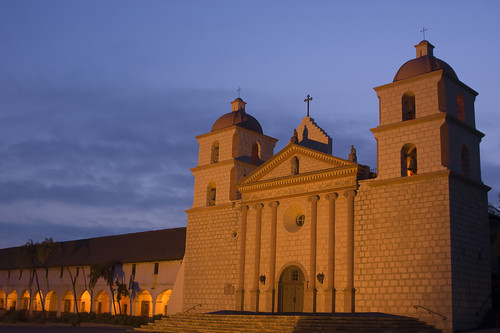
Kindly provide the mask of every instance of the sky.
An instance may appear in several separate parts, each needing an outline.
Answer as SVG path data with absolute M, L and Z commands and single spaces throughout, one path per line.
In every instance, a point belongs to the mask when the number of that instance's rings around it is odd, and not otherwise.
M 311 116 L 334 140 L 334 155 L 347 158 L 351 144 L 357 148 L 358 162 L 376 168 L 376 143 L 369 129 L 378 126 L 378 99 L 372 87 L 391 83 L 400 65 L 415 57 L 414 45 L 422 40 L 422 27 L 428 29 L 425 37 L 435 46 L 434 55 L 451 65 L 462 82 L 479 92 L 475 105 L 477 129 L 486 134 L 481 143 L 482 180 L 491 187 L 488 200 L 498 207 L 500 147 L 498 92 L 500 41 L 500 1 L 237 1 L 188 1 L 0 0 L 0 231 L 0 248 L 23 245 L 30 239 L 39 242 L 49 237 L 59 241 L 185 226 L 187 209 L 192 205 L 194 179 L 189 169 L 197 165 L 198 144 L 194 136 L 209 132 L 216 118 L 228 112 L 241 87 L 241 97 L 247 102 L 246 111 L 259 120 L 265 134 L 279 139 L 275 152 L 284 147 L 306 112 L 305 98 L 308 93 L 313 97 L 310 107 Z

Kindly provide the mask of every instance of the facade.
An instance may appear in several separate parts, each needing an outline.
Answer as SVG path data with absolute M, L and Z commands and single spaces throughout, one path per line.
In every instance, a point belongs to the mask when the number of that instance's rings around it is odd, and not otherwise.
M 358 164 L 355 149 L 345 158 L 332 156 L 332 138 L 308 115 L 302 119 L 286 147 L 274 154 L 276 139 L 265 135 L 258 121 L 246 112 L 246 103 L 239 97 L 232 102 L 231 111 L 216 120 L 210 132 L 197 136 L 199 147 L 198 165 L 191 170 L 195 178 L 193 204 L 187 211 L 187 229 L 182 228 L 61 243 L 59 254 L 38 268 L 47 310 L 59 314 L 76 310 L 115 313 L 107 287 L 102 280 L 91 291 L 86 280 L 90 265 L 109 261 L 120 263 L 117 272 L 135 296 L 121 300 L 119 308 L 123 313 L 150 315 L 190 311 L 204 312 L 227 310 L 278 313 L 296 312 L 321 313 L 379 312 L 416 317 L 448 332 L 475 327 L 491 305 L 491 269 L 487 196 L 488 188 L 481 181 L 479 147 L 483 134 L 475 128 L 475 91 L 460 81 L 451 66 L 433 55 L 433 46 L 425 40 L 416 45 L 416 57 L 402 65 L 392 82 L 375 88 L 379 101 L 379 125 L 371 130 L 377 141 L 377 172 L 372 172 L 368 166 Z M 38 294 L 29 280 L 29 272 L 14 261 L 18 248 L 0 250 L 0 309 L 41 308 Z
M 232 102 L 232 110 L 218 119 L 210 132 L 197 137 L 199 144 L 199 164 L 192 170 L 195 180 L 193 207 L 188 210 L 183 299 L 184 309 L 201 304 L 197 311 L 236 310 L 268 312 L 381 312 L 416 317 L 448 331 L 475 327 L 489 307 L 491 280 L 487 195 L 489 188 L 482 183 L 480 174 L 479 143 L 484 135 L 475 128 L 474 103 L 477 93 L 461 81 L 450 66 L 433 55 L 434 46 L 425 40 L 415 46 L 417 56 L 400 67 L 393 82 L 375 88 L 379 101 L 380 124 L 372 130 L 377 142 L 377 174 L 357 162 L 354 147 L 347 160 L 331 155 L 331 138 L 309 115 L 303 119 L 286 147 L 274 155 L 273 148 L 276 140 L 264 135 L 259 122 L 245 111 L 245 103 L 239 98 Z
M 181 310 L 181 303 L 176 305 L 174 288 L 184 253 L 185 228 L 162 230 L 57 243 L 57 253 L 43 264 L 34 261 L 40 287 L 39 291 L 30 266 L 22 263 L 22 251 L 20 247 L 0 250 L 0 311 L 11 310 L 23 310 L 42 311 L 42 300 L 49 314 L 59 316 L 65 313 L 90 312 L 143 316 L 166 315 L 167 310 L 177 312 Z M 115 293 L 115 304 L 113 305 L 110 288 L 103 279 L 99 279 L 94 287 L 90 287 L 89 278 L 91 264 L 112 263 L 118 281 L 125 284 L 131 295 L 118 300 Z

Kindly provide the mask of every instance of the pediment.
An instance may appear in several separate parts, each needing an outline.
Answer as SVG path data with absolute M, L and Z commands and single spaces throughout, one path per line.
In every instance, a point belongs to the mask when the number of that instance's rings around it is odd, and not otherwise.
M 336 171 L 341 173 L 342 170 L 354 168 L 353 171 L 356 172 L 358 164 L 347 160 L 295 144 L 289 144 L 272 158 L 251 174 L 240 183 L 241 188 L 253 184 L 263 182 L 269 182 L 275 180 L 280 180 L 290 178 L 301 178 L 307 175 L 321 174 L 323 172 L 331 173 Z M 299 173 L 295 175 L 292 171 L 292 160 L 295 156 L 299 162 Z

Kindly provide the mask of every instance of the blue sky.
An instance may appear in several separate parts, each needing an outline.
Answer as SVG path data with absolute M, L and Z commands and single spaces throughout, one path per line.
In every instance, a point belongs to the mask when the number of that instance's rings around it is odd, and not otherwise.
M 391 82 L 401 64 L 415 57 L 414 45 L 422 39 L 421 28 L 427 27 L 426 39 L 435 45 L 435 54 L 453 67 L 461 81 L 479 92 L 476 102 L 476 127 L 486 135 L 481 144 L 483 182 L 492 187 L 488 200 L 497 206 L 500 183 L 498 176 L 500 139 L 496 81 L 500 74 L 498 59 L 500 52 L 500 1 L 422 1 L 418 2 L 384 1 L 53 1 L 0 0 L 0 225 L 2 232 L 0 247 L 22 245 L 30 238 L 37 242 L 51 236 L 58 241 L 180 226 L 186 226 L 186 212 L 192 203 L 193 179 L 189 168 L 196 166 L 198 149 L 194 136 L 208 132 L 216 118 L 230 110 L 230 103 L 237 95 L 236 88 L 242 87 L 241 96 L 247 103 L 247 111 L 259 120 L 266 134 L 279 139 L 275 152 L 285 145 L 305 114 L 304 96 L 312 94 L 311 117 L 334 138 L 334 155 L 346 158 L 352 143 L 357 149 L 359 162 L 376 168 L 376 143 L 369 129 L 378 126 L 378 100 L 372 88 Z

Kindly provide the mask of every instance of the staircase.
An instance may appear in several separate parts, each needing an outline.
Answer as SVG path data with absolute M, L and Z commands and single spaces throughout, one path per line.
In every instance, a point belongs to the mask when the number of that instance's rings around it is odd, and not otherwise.
M 295 314 L 287 315 L 244 313 L 235 313 L 222 312 L 209 314 L 190 314 L 186 313 L 173 315 L 135 329 L 135 330 L 148 332 L 195 333 L 250 332 L 308 333 L 312 332 L 325 333 L 351 332 L 368 333 L 415 333 L 419 332 L 434 333 L 441 333 L 443 332 L 414 318 L 376 313 L 336 314 Z

